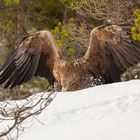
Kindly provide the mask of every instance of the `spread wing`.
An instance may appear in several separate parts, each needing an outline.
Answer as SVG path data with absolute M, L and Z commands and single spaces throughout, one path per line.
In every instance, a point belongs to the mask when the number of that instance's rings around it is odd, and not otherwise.
M 17 48 L 13 51 L 0 70 L 0 84 L 4 83 L 4 88 L 10 87 L 11 88 L 17 85 L 19 85 L 30 80 L 33 76 L 37 76 L 38 75 L 47 78 L 50 83 L 52 84 L 54 81 L 54 77 L 52 72 L 52 68 L 56 60 L 59 56 L 55 47 L 55 44 L 53 38 L 49 32 L 47 31 L 41 31 L 34 34 L 23 39 Z
M 85 56 L 87 58 L 91 61 L 91 59 L 93 64 L 89 66 L 89 68 L 94 74 L 94 70 L 99 73 L 100 73 L 100 75 L 104 76 L 106 80 L 106 82 L 113 82 L 120 81 L 120 76 L 125 70 L 131 66 L 140 62 L 140 42 L 136 41 L 132 39 L 131 28 L 131 26 L 127 25 L 122 25 L 120 26 L 114 25 L 103 28 L 104 27 L 100 27 L 96 28 L 91 32 L 90 44 L 87 52 Z M 96 70 L 95 68 L 96 66 Z

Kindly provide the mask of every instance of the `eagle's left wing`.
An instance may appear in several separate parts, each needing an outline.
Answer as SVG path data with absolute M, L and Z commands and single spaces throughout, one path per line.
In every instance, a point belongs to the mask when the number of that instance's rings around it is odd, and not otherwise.
M 90 44 L 86 54 L 85 57 L 88 61 L 86 62 L 90 61 L 91 63 L 89 66 L 90 71 L 101 74 L 102 75 L 107 78 L 108 82 L 111 82 L 120 81 L 120 76 L 125 70 L 131 66 L 140 62 L 140 42 L 136 41 L 132 39 L 131 28 L 131 26 L 127 25 L 123 25 L 119 26 L 117 25 L 113 25 L 103 28 L 105 27 L 100 27 L 93 29 L 91 33 Z

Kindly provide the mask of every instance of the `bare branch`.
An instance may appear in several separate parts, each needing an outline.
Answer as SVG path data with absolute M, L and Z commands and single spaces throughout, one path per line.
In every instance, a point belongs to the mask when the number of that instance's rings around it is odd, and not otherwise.
M 133 14 L 132 13 L 136 5 L 135 4 L 133 0 L 79 0 L 81 1 L 74 0 L 71 6 L 75 11 L 76 9 L 77 14 L 78 14 L 84 18 L 87 19 L 97 20 L 106 22 L 117 23 L 123 22 L 127 20 L 131 20 L 133 18 Z
M 33 117 L 34 119 L 36 115 L 38 115 L 52 102 L 56 95 L 56 93 L 52 92 L 50 93 L 42 93 L 33 95 L 26 99 L 19 101 L 13 101 L 1 102 L 0 105 L 0 130 L 1 130 L 0 134 L 0 138 L 3 138 L 10 139 L 10 137 L 14 137 L 14 139 L 17 139 L 21 133 L 22 132 L 24 131 L 24 126 L 23 128 L 22 123 L 26 121 L 27 119 Z

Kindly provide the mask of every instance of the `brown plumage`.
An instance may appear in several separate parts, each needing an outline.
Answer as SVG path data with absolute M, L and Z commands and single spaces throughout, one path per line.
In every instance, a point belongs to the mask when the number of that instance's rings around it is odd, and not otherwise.
M 90 36 L 90 41 L 88 49 L 84 56 L 82 58 L 69 62 L 61 58 L 58 49 L 52 36 L 49 31 L 41 31 L 23 39 L 19 45 L 12 53 L 1 68 L 0 73 L 0 84 L 4 84 L 4 88 L 10 87 L 11 88 L 17 85 L 19 85 L 30 80 L 34 76 L 38 75 L 47 78 L 51 85 L 55 81 L 59 82 L 62 87 L 62 91 L 70 91 L 77 90 L 92 86 L 99 85 L 104 83 L 108 83 L 120 81 L 120 75 L 128 68 L 136 63 L 140 62 L 140 43 L 133 40 L 130 29 L 132 27 L 125 25 L 123 26 L 114 25 L 106 27 L 101 26 L 92 30 Z

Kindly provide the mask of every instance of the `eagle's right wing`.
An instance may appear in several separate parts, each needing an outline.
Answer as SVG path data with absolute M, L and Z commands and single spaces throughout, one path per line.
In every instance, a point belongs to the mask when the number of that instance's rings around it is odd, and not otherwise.
M 0 70 L 0 84 L 1 84 L 5 85 L 2 87 L 6 88 L 9 87 L 11 88 L 17 85 L 19 85 L 30 80 L 33 76 L 37 76 L 38 75 L 47 78 L 48 80 L 51 84 L 54 82 L 54 78 L 52 70 L 53 66 L 55 62 L 59 57 L 59 55 L 55 47 L 55 44 L 53 38 L 50 33 L 51 32 L 45 31 L 41 31 L 34 34 L 23 39 L 17 48 L 13 51 Z

